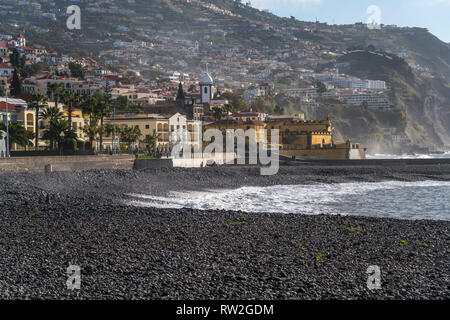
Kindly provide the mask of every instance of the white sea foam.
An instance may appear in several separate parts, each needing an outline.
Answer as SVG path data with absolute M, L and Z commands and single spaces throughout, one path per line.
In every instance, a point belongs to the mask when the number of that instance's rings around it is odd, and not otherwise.
M 369 154 L 367 155 L 367 159 L 446 159 L 450 158 L 450 151 L 449 151 L 442 154 L 419 154 L 411 155 L 405 154 L 401 155 L 385 154 L 372 154 L 374 155 Z
M 278 186 L 262 187 L 246 187 L 230 190 L 209 190 L 190 192 L 172 192 L 166 197 L 137 194 L 127 195 L 132 199 L 127 203 L 136 206 L 164 208 L 189 208 L 206 210 L 211 209 L 217 209 L 253 212 L 269 212 L 307 214 L 342 214 L 376 216 L 391 217 L 409 219 L 425 219 L 450 220 L 450 182 L 427 181 L 423 182 L 394 182 L 366 183 L 356 183 Z

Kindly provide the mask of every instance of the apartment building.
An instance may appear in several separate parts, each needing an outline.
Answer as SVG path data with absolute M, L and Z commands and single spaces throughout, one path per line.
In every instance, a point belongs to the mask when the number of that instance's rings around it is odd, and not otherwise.
M 34 110 L 28 110 L 26 101 L 19 99 L 7 98 L 8 108 L 8 113 L 6 113 L 6 97 L 0 97 L 0 120 L 6 123 L 7 115 L 10 123 L 17 123 L 25 127 L 26 131 L 35 132 L 35 119 L 36 115 Z M 22 148 L 15 144 L 11 144 L 11 150 L 17 150 Z
M 193 147 L 197 147 L 201 145 L 201 139 L 202 125 L 201 121 L 189 120 L 183 115 L 177 113 L 168 118 L 160 115 L 143 115 L 141 114 L 133 116 L 119 116 L 114 119 L 112 118 L 105 119 L 105 123 L 115 124 L 120 129 L 138 126 L 142 134 L 139 142 L 135 142 L 141 149 L 145 149 L 147 146 L 144 141 L 146 137 L 150 137 L 154 134 L 158 135 L 156 146 L 159 150 L 167 150 L 181 141 L 189 141 L 189 144 Z M 112 140 L 105 142 L 106 145 L 110 144 L 112 148 Z
M 366 94 L 343 94 L 345 95 L 341 95 L 340 100 L 347 103 L 359 106 L 363 104 L 365 102 L 367 102 L 368 108 L 373 109 L 389 109 L 390 107 L 389 103 L 386 99 L 386 98 L 380 95 Z
M 91 96 L 97 93 L 102 93 L 104 89 L 99 83 L 94 82 L 82 81 L 75 78 L 54 77 L 45 76 L 41 78 L 32 77 L 24 79 L 22 87 L 23 92 L 30 94 L 34 92 L 38 92 L 48 97 L 49 89 L 49 85 L 53 83 L 61 84 L 64 89 L 69 90 L 73 90 L 77 94 L 83 96 Z

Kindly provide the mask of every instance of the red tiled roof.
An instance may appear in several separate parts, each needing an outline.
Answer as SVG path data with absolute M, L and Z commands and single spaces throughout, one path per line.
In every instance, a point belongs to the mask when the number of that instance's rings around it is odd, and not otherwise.
M 21 105 L 14 105 L 8 102 L 8 111 L 17 111 L 21 110 L 25 108 L 25 106 Z M 6 102 L 4 101 L 0 101 L 0 111 L 6 111 Z
M 5 69 L 14 69 L 13 67 L 5 63 L 0 63 L 0 68 Z
M 25 93 L 18 95 L 13 98 L 21 99 L 28 102 L 29 101 L 31 100 L 31 94 Z

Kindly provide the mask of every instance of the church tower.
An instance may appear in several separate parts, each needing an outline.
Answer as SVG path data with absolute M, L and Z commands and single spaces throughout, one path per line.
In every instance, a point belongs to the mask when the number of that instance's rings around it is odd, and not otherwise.
M 201 100 L 202 103 L 209 103 L 213 100 L 214 88 L 214 82 L 212 78 L 209 73 L 206 73 L 200 80 Z

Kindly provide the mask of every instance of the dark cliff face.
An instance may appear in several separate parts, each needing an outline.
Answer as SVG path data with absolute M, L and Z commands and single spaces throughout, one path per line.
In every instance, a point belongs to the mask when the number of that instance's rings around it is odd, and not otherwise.
M 349 66 L 342 72 L 362 78 L 386 81 L 389 88 L 386 92 L 386 96 L 395 111 L 400 112 L 403 116 L 389 119 L 377 117 L 379 121 L 378 125 L 382 127 L 395 127 L 406 132 L 415 144 L 434 149 L 450 149 L 450 132 L 448 128 L 450 121 L 450 87 L 444 78 L 429 78 L 419 77 L 408 65 L 403 59 L 390 55 L 391 59 L 366 52 L 362 53 L 351 53 L 343 56 L 337 61 L 342 62 L 349 62 Z

